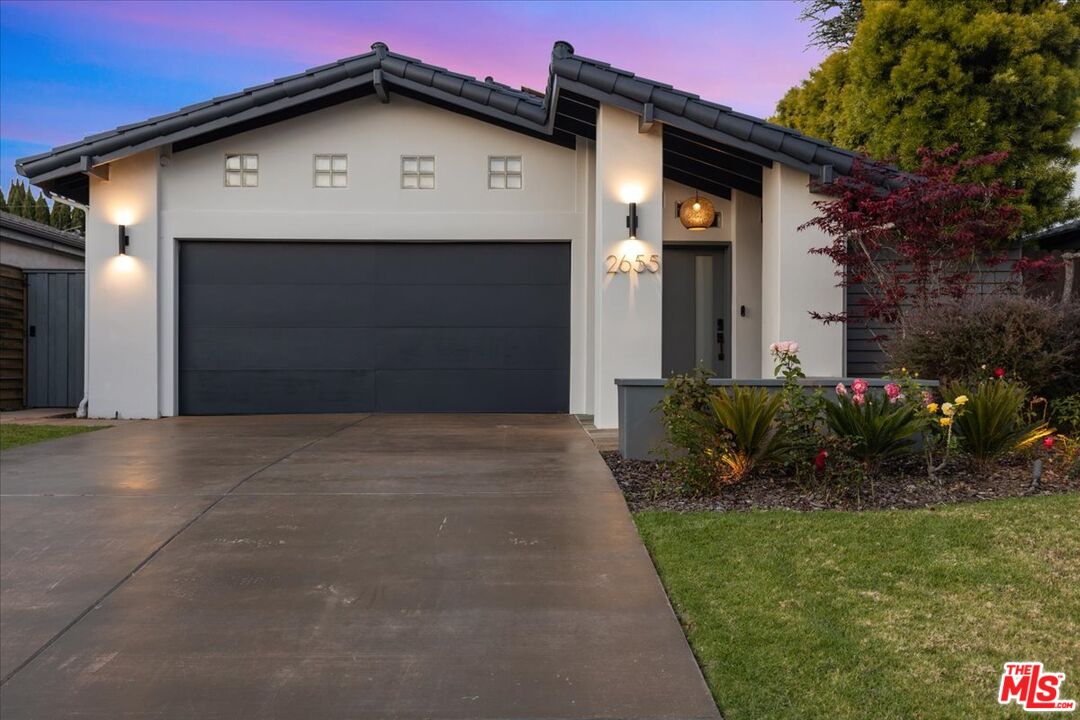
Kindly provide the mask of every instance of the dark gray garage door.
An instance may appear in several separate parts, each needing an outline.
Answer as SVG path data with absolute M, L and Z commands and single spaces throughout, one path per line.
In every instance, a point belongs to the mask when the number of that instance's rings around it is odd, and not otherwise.
M 569 389 L 569 243 L 327 243 L 184 241 L 180 244 L 179 385 L 180 412 L 186 414 L 275 413 L 366 411 L 567 412 Z

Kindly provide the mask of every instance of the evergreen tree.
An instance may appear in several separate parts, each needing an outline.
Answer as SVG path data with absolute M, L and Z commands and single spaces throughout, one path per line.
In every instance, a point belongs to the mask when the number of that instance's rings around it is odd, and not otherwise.
M 32 219 L 41 224 L 50 225 L 50 208 L 44 194 L 40 194 L 34 204 L 34 213 Z
M 71 223 L 71 211 L 69 206 L 61 202 L 54 202 L 50 220 L 50 224 L 55 228 L 66 231 L 70 229 Z
M 778 104 L 776 121 L 843 147 L 861 150 L 874 157 L 895 160 L 906 170 L 918 169 L 920 147 L 940 151 L 956 144 L 966 158 L 1007 151 L 1007 159 L 998 167 L 983 167 L 983 182 L 996 177 L 1024 193 L 1015 202 L 1022 212 L 1024 230 L 1033 230 L 1080 214 L 1080 202 L 1069 196 L 1075 166 L 1080 154 L 1069 145 L 1070 135 L 1080 122 L 1080 2 L 1061 3 L 1057 0 L 969 0 L 947 4 L 936 0 L 877 0 L 865 3 L 851 45 L 830 55 L 801 86 L 791 89 Z
M 6 199 L 2 188 L 0 188 L 0 211 L 7 211 L 8 207 Z
M 81 233 L 85 235 L 85 212 L 80 208 L 74 206 L 71 210 L 71 214 L 72 220 L 70 229 Z
M 20 217 L 25 217 L 25 191 L 20 181 L 13 181 L 10 187 L 8 198 L 8 202 L 9 212 Z

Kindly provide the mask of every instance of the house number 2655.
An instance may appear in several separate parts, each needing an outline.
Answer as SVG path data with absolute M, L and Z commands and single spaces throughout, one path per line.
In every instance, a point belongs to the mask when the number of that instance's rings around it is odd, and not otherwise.
M 653 254 L 648 256 L 640 254 L 632 259 L 627 255 L 617 256 L 613 254 L 605 257 L 606 267 L 606 274 L 628 273 L 633 272 L 641 273 L 646 272 L 657 273 L 660 268 L 659 255 Z

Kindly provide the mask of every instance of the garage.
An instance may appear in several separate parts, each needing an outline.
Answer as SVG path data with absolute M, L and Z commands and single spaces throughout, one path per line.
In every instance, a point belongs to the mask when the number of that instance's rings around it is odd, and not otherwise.
M 570 325 L 570 247 L 568 242 L 432 242 L 376 243 L 185 240 L 179 243 L 179 405 L 181 414 L 369 412 L 567 412 L 569 399 Z

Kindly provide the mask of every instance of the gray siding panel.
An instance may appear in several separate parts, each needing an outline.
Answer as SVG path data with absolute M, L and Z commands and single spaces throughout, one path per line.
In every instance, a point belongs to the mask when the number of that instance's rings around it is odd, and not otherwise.
M 27 406 L 32 407 L 76 407 L 83 397 L 84 309 L 84 274 L 80 271 L 27 271 L 27 324 L 33 334 L 27 338 Z
M 569 245 L 565 243 L 332 243 L 184 241 L 180 253 L 180 411 L 185 414 L 369 411 L 436 411 L 567 412 L 569 395 Z

